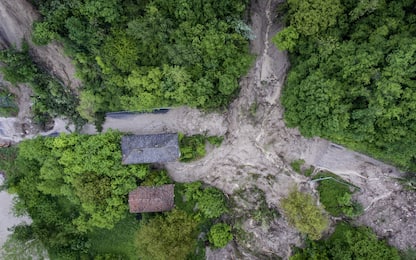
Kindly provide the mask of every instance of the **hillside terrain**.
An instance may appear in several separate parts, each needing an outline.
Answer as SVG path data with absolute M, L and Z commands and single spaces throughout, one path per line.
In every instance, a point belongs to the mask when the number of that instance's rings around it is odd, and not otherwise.
M 272 42 L 272 38 L 283 28 L 282 17 L 275 15 L 280 0 L 252 0 L 249 6 L 249 19 L 253 37 L 250 41 L 250 51 L 255 57 L 249 72 L 240 78 L 238 96 L 227 108 L 216 112 L 208 112 L 184 106 L 176 107 L 163 114 L 122 114 L 118 116 L 107 116 L 102 126 L 104 132 L 113 129 L 128 133 L 142 134 L 172 132 L 181 132 L 187 135 L 202 134 L 224 136 L 224 140 L 219 147 L 208 147 L 206 157 L 189 163 L 176 162 L 163 164 L 172 179 L 178 182 L 189 182 L 200 181 L 218 188 L 235 201 L 232 209 L 234 214 L 240 218 L 240 229 L 249 235 L 234 241 L 224 248 L 216 250 L 207 249 L 206 259 L 263 259 L 277 256 L 287 260 L 293 253 L 293 249 L 304 245 L 304 235 L 291 225 L 285 215 L 274 218 L 266 224 L 258 223 L 253 216 L 243 214 L 257 207 L 260 200 L 258 194 L 263 193 L 267 208 L 277 212 L 282 212 L 281 202 L 296 184 L 301 191 L 318 198 L 317 182 L 312 181 L 310 177 L 297 173 L 290 164 L 297 160 L 302 159 L 306 168 L 314 166 L 314 175 L 320 171 L 329 171 L 360 188 L 352 197 L 363 206 L 363 214 L 353 220 L 352 224 L 369 226 L 381 238 L 387 239 L 388 243 L 402 250 L 416 247 L 416 242 L 413 237 L 416 232 L 416 192 L 404 190 L 399 181 L 405 174 L 397 168 L 364 155 L 357 153 L 318 137 L 306 138 L 296 129 L 287 127 L 284 120 L 284 110 L 280 98 L 290 65 L 287 52 L 278 50 Z M 82 82 L 75 77 L 75 68 L 70 59 L 64 55 L 62 46 L 54 41 L 46 46 L 38 46 L 31 43 L 30 36 L 33 21 L 39 19 L 39 14 L 24 0 L 5 0 L 0 2 L 0 46 L 4 48 L 16 45 L 19 49 L 22 38 L 28 41 L 30 55 L 52 75 L 78 93 Z M 16 118 L 0 118 L 2 127 L 1 138 L 16 143 L 39 134 L 45 135 L 57 132 L 67 132 L 72 126 L 66 127 L 66 120 L 56 117 L 46 130 L 33 123 L 30 96 L 34 94 L 27 84 L 20 83 L 15 87 L 0 78 L 0 83 L 17 96 L 20 111 Z M 80 132 L 91 134 L 97 133 L 94 124 L 86 124 Z M 331 217 L 329 233 L 340 218 Z

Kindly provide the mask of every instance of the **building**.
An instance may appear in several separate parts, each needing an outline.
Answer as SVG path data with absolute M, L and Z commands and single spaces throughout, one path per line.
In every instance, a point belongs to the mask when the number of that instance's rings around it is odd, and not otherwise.
M 153 187 L 141 186 L 134 190 L 129 193 L 129 207 L 131 213 L 156 212 L 160 212 L 167 211 L 171 210 L 174 206 L 174 185 L 172 184 Z
M 180 155 L 178 140 L 178 135 L 170 133 L 168 134 L 137 135 L 123 136 L 121 141 L 122 155 L 122 164 L 132 164 L 155 163 L 160 163 L 176 161 Z

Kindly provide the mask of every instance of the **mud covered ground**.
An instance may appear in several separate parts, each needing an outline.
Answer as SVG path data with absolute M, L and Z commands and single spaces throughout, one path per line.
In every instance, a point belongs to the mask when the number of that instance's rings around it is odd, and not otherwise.
M 222 189 L 234 202 L 232 211 L 238 219 L 240 234 L 238 238 L 239 243 L 232 243 L 224 249 L 215 251 L 207 250 L 207 259 L 262 259 L 267 256 L 279 256 L 286 259 L 290 254 L 293 246 L 302 246 L 301 235 L 288 224 L 284 216 L 270 218 L 267 223 L 256 221 L 250 213 L 258 210 L 262 200 L 273 212 L 278 212 L 281 198 L 287 195 L 291 187 L 298 185 L 302 191 L 316 194 L 314 184 L 307 178 L 292 171 L 289 165 L 293 160 L 304 159 L 306 164 L 315 166 L 319 170 L 328 170 L 340 176 L 361 188 L 360 192 L 355 195 L 357 200 L 363 204 L 365 211 L 363 215 L 357 219 L 355 223 L 371 226 L 380 237 L 386 237 L 391 244 L 403 249 L 416 246 L 414 238 L 416 231 L 416 194 L 404 191 L 397 181 L 403 175 L 397 169 L 319 138 L 307 139 L 302 137 L 296 129 L 290 129 L 285 126 L 283 119 L 283 111 L 279 99 L 283 84 L 290 65 L 286 53 L 278 51 L 271 42 L 271 38 L 282 28 L 275 11 L 278 0 L 251 0 L 250 23 L 255 38 L 251 41 L 250 50 L 257 57 L 247 75 L 241 79 L 241 93 L 226 112 L 207 114 L 197 110 L 183 107 L 172 110 L 165 114 L 145 114 L 108 117 L 104 125 L 104 130 L 111 128 L 138 134 L 182 131 L 187 134 L 225 135 L 224 143 L 218 148 L 212 148 L 204 159 L 187 164 L 176 162 L 165 165 L 174 180 L 182 182 L 201 180 Z M 56 43 L 51 51 L 41 55 L 34 53 L 36 57 L 50 67 L 51 73 L 57 75 L 60 70 L 63 76 L 73 87 L 80 83 L 73 76 L 73 67 L 69 59 L 62 56 L 62 51 Z M 35 136 L 36 129 L 30 130 L 30 91 L 24 86 L 19 86 L 19 101 L 22 111 L 17 120 L 17 124 L 23 125 L 27 123 L 30 131 L 26 134 L 24 130 L 19 138 Z M 5 16 L 2 10 L 26 5 L 13 5 L 19 1 L 5 0 L 0 2 L 0 15 L 6 19 L 14 19 L 13 16 Z M 65 121 L 57 119 L 54 129 L 47 133 L 66 131 Z M 84 133 L 95 133 L 94 127 L 87 125 L 84 129 Z M 29 12 L 15 10 L 15 18 Z M 5 125 L 13 123 L 4 119 L 0 119 L 0 123 Z M 28 26 L 26 22 L 17 26 Z

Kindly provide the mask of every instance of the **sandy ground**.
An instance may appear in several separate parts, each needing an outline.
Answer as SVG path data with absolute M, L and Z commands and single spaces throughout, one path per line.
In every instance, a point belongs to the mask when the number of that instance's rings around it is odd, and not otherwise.
M 251 51 L 257 57 L 250 71 L 240 80 L 241 91 L 239 96 L 224 114 L 206 114 L 196 110 L 183 107 L 172 110 L 165 114 L 145 114 L 108 117 L 104 125 L 104 131 L 110 128 L 137 134 L 172 132 L 180 131 L 189 134 L 224 135 L 225 139 L 221 147 L 213 149 L 201 160 L 187 164 L 176 162 L 165 165 L 174 180 L 182 182 L 201 180 L 221 189 L 232 198 L 235 191 L 257 187 L 265 192 L 268 206 L 279 209 L 280 199 L 288 194 L 291 187 L 296 184 L 304 191 L 316 194 L 314 184 L 305 177 L 293 172 L 289 165 L 292 160 L 301 159 L 321 170 L 328 170 L 341 176 L 362 189 L 355 197 L 364 205 L 365 213 L 355 222 L 372 227 L 379 236 L 387 238 L 390 243 L 402 249 L 416 246 L 416 242 L 413 238 L 416 233 L 416 199 L 414 193 L 403 191 L 395 178 L 401 177 L 402 173 L 393 167 L 318 138 L 309 139 L 303 138 L 297 130 L 286 128 L 283 119 L 283 109 L 279 101 L 281 90 L 290 64 L 286 53 L 278 50 L 271 44 L 271 39 L 282 27 L 273 14 L 279 0 L 251 0 L 251 28 L 256 37 L 251 43 Z M 301 235 L 289 225 L 284 216 L 276 219 L 267 227 L 256 224 L 252 219 L 244 219 L 242 227 L 251 237 L 240 244 L 232 243 L 225 250 L 208 251 L 206 259 L 260 259 L 266 256 L 279 256 L 285 259 L 291 254 L 291 247 L 302 245 Z M 58 62 L 50 65 L 53 71 L 62 70 L 61 63 L 66 68 L 72 66 L 70 61 L 60 55 L 59 47 L 57 52 L 45 53 L 46 59 Z M 17 119 L 0 119 L 5 134 L 19 134 L 19 129 L 13 132 L 13 120 L 24 122 L 26 113 L 22 113 Z M 68 131 L 64 120 L 56 119 L 54 128 L 45 134 Z M 237 204 L 236 211 L 256 206 L 256 201 Z M 87 125 L 82 132 L 92 134 L 96 131 L 93 126 Z M 0 1 L 0 11 L 5 8 L 9 0 Z M 30 131 L 25 137 L 33 137 L 36 131 Z M 70 76 L 68 80 L 72 82 L 74 76 Z M 24 88 L 20 87 L 21 92 L 25 93 Z M 252 195 L 245 193 L 248 198 Z

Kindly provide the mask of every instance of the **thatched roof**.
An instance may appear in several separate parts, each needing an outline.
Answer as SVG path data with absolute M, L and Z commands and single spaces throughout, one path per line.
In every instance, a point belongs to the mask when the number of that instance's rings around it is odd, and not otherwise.
M 154 134 L 152 135 L 135 135 L 123 136 L 121 141 L 122 151 L 122 164 L 129 164 L 152 163 L 170 162 L 175 161 L 179 158 L 180 153 L 179 151 L 178 138 L 178 134 Z
M 134 190 L 129 193 L 129 207 L 131 213 L 156 212 L 169 211 L 174 207 L 174 184 L 164 185 L 156 187 L 149 187 L 141 186 Z

